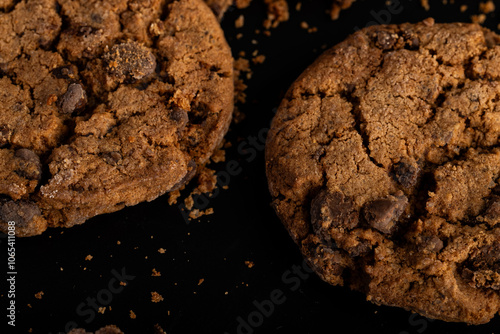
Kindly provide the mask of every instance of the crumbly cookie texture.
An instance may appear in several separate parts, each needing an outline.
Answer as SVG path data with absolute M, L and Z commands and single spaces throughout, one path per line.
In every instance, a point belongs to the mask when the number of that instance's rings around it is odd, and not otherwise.
M 402 307 L 432 318 L 474 324 L 486 323 L 500 311 L 500 36 L 475 24 L 436 24 L 429 19 L 417 24 L 374 26 L 361 30 L 325 53 L 299 77 L 289 90 L 273 121 L 266 148 L 267 175 L 274 208 L 313 269 L 326 281 L 334 285 L 345 285 L 367 294 L 367 299 L 378 304 Z
M 113 0 L 109 1 L 43 0 L 23 0 L 0 15 L 0 230 L 6 231 L 8 221 L 16 221 L 16 233 L 21 236 L 39 235 L 48 227 L 70 227 L 98 214 L 109 213 L 140 202 L 152 200 L 166 192 L 178 189 L 193 177 L 198 166 L 204 165 L 221 142 L 231 120 L 234 93 L 232 56 L 219 24 L 210 9 L 200 0 Z

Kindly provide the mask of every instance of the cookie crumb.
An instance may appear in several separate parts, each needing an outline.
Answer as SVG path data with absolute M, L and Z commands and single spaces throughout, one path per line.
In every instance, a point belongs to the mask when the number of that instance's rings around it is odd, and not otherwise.
M 255 264 L 254 263 L 253 261 L 245 261 L 245 265 L 249 268 L 253 268 Z
M 130 312 L 129 315 L 131 319 L 136 319 L 136 315 L 133 311 L 133 310 L 128 311 Z
M 266 58 L 264 55 L 259 55 L 255 57 L 252 60 L 254 64 L 260 64 L 264 63 L 264 62 Z
M 161 276 L 161 273 L 154 268 L 152 270 L 152 275 L 150 276 L 157 277 Z
M 211 158 L 211 159 L 214 163 L 218 163 L 226 161 L 225 160 L 225 150 L 221 148 L 214 152 L 214 153 Z
M 88 254 L 85 258 L 86 261 L 91 261 L 93 258 L 93 256 L 89 254 L 89 256 Z
M 467 11 L 468 7 L 468 6 L 464 4 L 465 5 L 461 5 L 460 7 L 460 11 L 463 13 Z
M 471 22 L 479 24 L 483 24 L 484 23 L 486 19 L 486 15 L 484 14 L 479 14 L 477 15 L 471 15 Z
M 181 195 L 181 194 L 180 190 L 175 190 L 177 191 L 173 191 L 168 194 L 168 201 L 169 205 L 172 205 L 177 204 L 178 200 L 178 199 Z
M 430 9 L 429 1 L 427 0 L 421 0 L 420 3 L 421 1 L 421 6 L 427 11 L 431 10 Z
M 99 313 L 104 314 L 106 310 L 106 307 L 99 307 L 98 312 Z
M 41 300 L 43 295 L 45 294 L 43 293 L 45 292 L 41 291 L 39 292 L 34 295 L 35 297 L 36 298 L 40 300 Z
M 199 286 L 204 282 L 204 278 L 201 278 L 198 283 L 198 287 Z
M 158 252 L 161 254 L 165 254 L 166 250 L 164 248 L 160 248 L 159 250 L 158 248 Z
M 151 292 L 151 300 L 153 303 L 157 303 L 163 301 L 164 299 L 159 293 L 155 292 Z
M 490 1 L 480 3 L 479 6 L 480 11 L 484 14 L 488 14 L 494 12 L 495 10 L 495 5 L 493 1 L 492 0 L 488 0 Z
M 120 284 L 121 286 L 125 286 L 128 284 L 126 282 L 120 281 L 119 285 Z
M 244 17 L 245 16 L 241 15 L 235 20 L 235 28 L 237 28 L 238 29 L 243 27 L 244 25 Z

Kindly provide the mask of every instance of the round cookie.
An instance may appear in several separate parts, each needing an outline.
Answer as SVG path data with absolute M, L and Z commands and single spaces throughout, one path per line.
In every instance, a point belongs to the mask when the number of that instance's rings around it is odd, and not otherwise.
M 322 279 L 334 285 L 346 285 L 367 295 L 368 300 L 378 304 L 402 307 L 432 318 L 474 324 L 487 323 L 500 309 L 500 36 L 475 24 L 436 24 L 429 18 L 421 23 L 370 27 L 357 32 L 325 53 L 299 77 L 289 90 L 273 121 L 266 148 L 266 170 L 275 210 L 310 265 Z
M 94 0 L 88 1 L 66 0 L 23 0 L 0 13 L 0 195 L 0 230 L 7 231 L 9 221 L 15 221 L 17 236 L 29 236 L 42 233 L 47 227 L 70 227 L 96 215 L 112 212 L 145 201 L 150 201 L 167 192 L 178 189 L 193 177 L 198 166 L 205 164 L 222 140 L 230 123 L 233 107 L 233 60 L 222 30 L 211 10 L 200 0 Z

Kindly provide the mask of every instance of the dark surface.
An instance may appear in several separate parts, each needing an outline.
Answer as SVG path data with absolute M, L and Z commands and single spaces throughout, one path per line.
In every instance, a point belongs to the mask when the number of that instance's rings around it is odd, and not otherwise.
M 341 41 L 357 27 L 362 28 L 375 19 L 374 13 L 386 10 L 385 1 L 360 0 L 350 9 L 342 12 L 339 21 L 332 21 L 325 13 L 329 1 L 304 1 L 301 12 L 294 12 L 295 1 L 291 5 L 291 20 L 272 30 L 271 38 L 256 33 L 265 17 L 265 8 L 261 1 L 256 0 L 247 10 L 231 10 L 222 22 L 236 58 L 240 50 L 245 50 L 248 56 L 256 49 L 267 57 L 264 64 L 253 66 L 253 77 L 248 83 L 248 103 L 240 108 L 247 116 L 241 124 L 233 125 L 228 138 L 234 144 L 227 152 L 226 162 L 211 166 L 219 172 L 224 171 L 236 161 L 242 169 L 229 178 L 229 190 L 221 190 L 209 203 L 216 214 L 187 223 L 177 205 L 169 206 L 166 197 L 112 214 L 98 217 L 81 226 L 66 230 L 56 229 L 34 238 L 16 239 L 17 260 L 16 303 L 18 309 L 16 331 L 5 326 L 7 319 L 3 315 L 0 333 L 27 333 L 31 327 L 33 333 L 52 333 L 65 332 L 65 326 L 72 321 L 91 332 L 108 324 L 116 324 L 126 333 L 152 333 L 154 324 L 158 323 L 169 333 L 321 333 L 325 332 L 340 333 L 498 333 L 500 322 L 499 315 L 487 325 L 471 326 L 429 320 L 400 309 L 376 306 L 364 300 L 364 296 L 341 287 L 332 287 L 304 271 L 293 273 L 294 267 L 302 264 L 300 253 L 271 209 L 264 168 L 263 147 L 257 135 L 264 134 L 284 92 L 293 81 L 319 54 L 324 46 L 329 47 Z M 400 2 L 401 13 L 383 18 L 391 23 L 416 22 L 432 15 L 437 22 L 470 21 L 469 15 L 478 13 L 478 1 L 458 1 L 453 5 L 442 5 L 440 1 L 431 1 L 431 10 L 427 13 L 417 0 Z M 128 276 L 135 276 L 120 292 L 108 293 L 110 281 L 112 290 L 121 287 L 113 280 L 112 269 L 120 273 L 123 267 Z M 86 302 L 98 296 L 112 298 L 104 314 L 96 313 Z M 320 30 L 311 35 L 299 27 L 303 20 Z M 234 21 L 240 14 L 245 14 L 245 28 L 234 30 Z M 494 13 L 487 16 L 486 26 L 496 29 L 498 23 Z M 158 303 L 151 303 L 151 291 L 159 292 L 165 300 Z M 241 327 L 241 320 L 250 318 L 256 328 Z M 6 239 L 1 237 L 2 260 L 5 264 Z M 2 287 L 1 306 L 5 310 L 7 299 Z M 459 5 L 469 3 L 469 11 L 461 14 Z M 265 306 L 264 315 L 259 317 L 257 303 Z M 161 277 L 151 277 L 153 267 L 161 273 Z M 41 301 L 33 296 L 40 291 L 45 292 Z M 247 260 L 255 262 L 253 269 L 244 265 Z M 271 296 L 280 304 L 269 306 Z M 129 317 L 130 309 L 137 315 L 136 320 Z M 235 37 L 240 31 L 245 35 L 239 40 Z M 88 254 L 94 256 L 91 261 L 84 260 Z M 167 250 L 163 255 L 158 252 L 159 247 Z

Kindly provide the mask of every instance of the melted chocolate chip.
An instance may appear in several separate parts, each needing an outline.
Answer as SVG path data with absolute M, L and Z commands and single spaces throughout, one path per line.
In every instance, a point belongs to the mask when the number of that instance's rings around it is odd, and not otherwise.
M 171 118 L 175 121 L 181 123 L 187 123 L 189 119 L 187 111 L 179 107 L 174 107 L 170 115 Z
M 395 165 L 394 168 L 395 177 L 396 181 L 402 185 L 403 187 L 408 188 L 415 186 L 420 172 L 420 168 L 415 164 L 413 164 L 408 161 L 403 160 Z
M 403 213 L 408 203 L 407 197 L 402 194 L 395 196 L 389 196 L 385 198 L 376 200 L 369 203 L 364 207 L 364 215 L 369 225 L 375 229 L 385 234 L 390 234 L 394 232 L 397 222 Z
M 359 212 L 355 208 L 351 199 L 347 198 L 340 192 L 331 193 L 327 190 L 323 190 L 314 198 L 311 204 L 311 222 L 313 229 L 318 236 L 328 243 L 331 243 L 330 228 L 342 226 L 347 229 L 353 229 L 359 224 Z
M 17 166 L 15 172 L 19 175 L 27 179 L 34 180 L 40 180 L 42 175 L 42 165 L 39 156 L 31 150 L 22 148 L 23 149 L 19 149 L 15 152 L 15 156 L 17 159 Z
M 16 202 L 11 200 L 4 201 L 0 202 L 0 221 L 5 222 L 14 221 L 18 227 L 26 227 L 33 218 L 34 216 L 41 215 L 41 212 L 37 205 L 31 202 L 25 201 Z
M 69 86 L 65 94 L 61 98 L 59 104 L 60 112 L 64 114 L 70 114 L 85 107 L 87 100 L 86 94 L 83 88 L 80 84 L 74 84 L 69 85 Z

